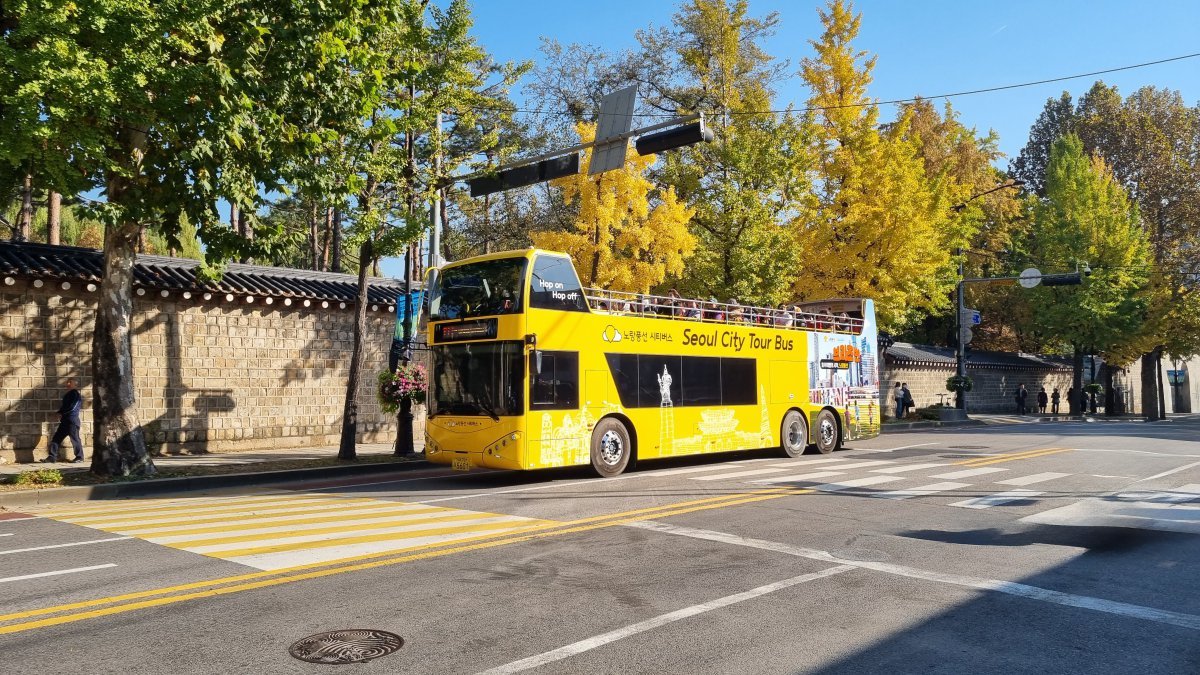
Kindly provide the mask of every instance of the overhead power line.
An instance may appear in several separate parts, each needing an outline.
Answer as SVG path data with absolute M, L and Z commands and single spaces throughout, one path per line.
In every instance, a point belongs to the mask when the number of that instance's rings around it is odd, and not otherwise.
M 1200 52 L 1197 52 L 1168 58 L 1089 72 L 1025 82 L 925 96 L 824 106 L 815 106 L 792 109 L 779 109 L 755 111 L 729 111 L 733 115 L 771 115 L 788 113 L 811 112 L 882 105 L 893 105 L 916 102 L 920 100 L 943 99 L 1023 88 L 1137 69 L 1200 57 Z M 569 112 L 560 110 L 472 106 L 472 109 L 535 115 L 574 116 Z M 637 113 L 634 117 L 674 117 L 675 115 L 663 113 Z

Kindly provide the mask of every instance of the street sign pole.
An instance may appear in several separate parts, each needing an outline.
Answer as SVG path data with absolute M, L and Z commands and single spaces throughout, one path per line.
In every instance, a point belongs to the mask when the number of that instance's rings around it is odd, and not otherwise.
M 956 353 L 956 376 L 961 379 L 965 376 L 965 347 L 963 318 L 964 304 L 964 281 L 965 277 L 964 266 L 964 260 L 960 252 L 960 257 L 958 270 L 959 274 L 959 280 L 956 287 L 956 334 L 957 338 Z M 966 411 L 966 392 L 960 388 L 956 400 L 956 407 L 961 410 Z

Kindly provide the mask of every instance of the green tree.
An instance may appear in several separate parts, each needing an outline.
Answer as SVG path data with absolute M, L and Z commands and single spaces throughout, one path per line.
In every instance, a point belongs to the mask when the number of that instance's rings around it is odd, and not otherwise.
M 1046 172 L 1044 199 L 1035 207 L 1034 249 L 1037 263 L 1044 273 L 1069 270 L 1085 263 L 1092 267 L 1093 273 L 1081 286 L 1039 287 L 1031 292 L 1035 324 L 1044 335 L 1067 346 L 1074 355 L 1074 390 L 1078 396 L 1082 391 L 1082 355 L 1086 352 L 1099 353 L 1118 363 L 1126 362 L 1139 352 L 1146 339 L 1145 325 L 1150 255 L 1146 234 L 1142 229 L 1138 210 L 1099 156 L 1088 157 L 1079 138 L 1070 133 L 1053 144 Z M 1078 401 L 1071 402 L 1074 411 Z
M 716 141 L 666 155 L 655 175 L 659 181 L 674 188 L 678 197 L 694 210 L 691 226 L 698 248 L 677 283 L 681 290 L 692 295 L 712 295 L 760 304 L 775 304 L 789 299 L 800 262 L 788 222 L 811 205 L 809 124 L 798 114 L 763 115 L 775 99 L 772 84 L 787 68 L 765 52 L 762 46 L 779 25 L 776 13 L 753 18 L 746 1 L 694 0 L 683 5 L 673 19 L 674 28 L 638 32 L 641 50 L 638 79 L 646 83 L 647 104 L 655 110 L 676 113 L 708 110 Z
M 795 219 L 796 234 L 805 258 L 794 288 L 806 301 L 834 297 L 875 297 L 882 327 L 897 329 L 923 314 L 945 309 L 954 284 L 949 249 L 965 244 L 970 233 L 961 227 L 968 223 L 949 219 L 955 191 L 943 189 L 928 180 L 917 141 L 909 132 L 914 111 L 903 111 L 899 119 L 881 132 L 878 107 L 866 96 L 876 58 L 854 49 L 851 43 L 859 32 L 861 19 L 847 2 L 833 0 L 819 15 L 825 30 L 819 40 L 810 41 L 818 55 L 803 60 L 800 75 L 813 91 L 808 104 L 818 110 L 816 138 L 816 207 Z
M 137 414 L 130 340 L 133 262 L 142 228 L 157 230 L 176 249 L 183 223 L 195 223 L 209 260 L 215 263 L 237 253 L 253 253 L 249 243 L 220 220 L 215 208 L 221 199 L 245 206 L 257 204 L 260 194 L 277 188 L 294 157 L 304 155 L 315 140 L 301 130 L 337 128 L 338 115 L 359 107 L 372 93 L 371 79 L 356 74 L 370 71 L 374 27 L 392 10 L 386 3 L 224 2 L 213 0 L 116 0 L 104 3 L 17 0 L 5 3 L 0 46 L 0 161 L 17 167 L 36 157 L 47 188 L 70 195 L 99 189 L 105 200 L 89 210 L 105 224 L 105 266 L 93 338 L 94 472 L 103 475 L 153 474 Z M 253 221 L 254 209 L 243 208 Z

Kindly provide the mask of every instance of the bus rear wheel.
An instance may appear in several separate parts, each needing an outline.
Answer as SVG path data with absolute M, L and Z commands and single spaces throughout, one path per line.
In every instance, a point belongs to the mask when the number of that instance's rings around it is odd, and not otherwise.
M 821 454 L 829 454 L 840 448 L 841 444 L 840 433 L 837 417 L 831 411 L 826 409 L 819 413 L 816 420 L 815 446 Z
M 601 477 L 613 477 L 622 473 L 629 463 L 632 447 L 628 431 L 620 421 L 612 418 L 607 418 L 600 421 L 594 429 L 591 442 L 591 465 L 594 472 Z
M 805 451 L 808 444 L 807 426 L 803 414 L 796 410 L 789 410 L 784 416 L 781 427 L 781 437 L 780 448 L 785 456 L 794 458 L 802 455 Z

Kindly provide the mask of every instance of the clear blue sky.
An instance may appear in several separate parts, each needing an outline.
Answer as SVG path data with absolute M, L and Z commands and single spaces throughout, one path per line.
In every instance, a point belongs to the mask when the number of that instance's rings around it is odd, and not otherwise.
M 861 0 L 853 5 L 863 18 L 857 47 L 878 57 L 870 96 L 879 100 L 925 96 L 1067 76 L 1200 52 L 1200 1 L 1062 0 L 986 2 L 963 0 Z M 475 0 L 473 6 L 477 39 L 500 61 L 539 60 L 539 37 L 548 35 L 564 43 L 591 43 L 613 49 L 636 47 L 634 32 L 642 27 L 669 25 L 679 3 L 662 0 Z M 1001 150 L 1013 157 L 1023 145 L 1031 125 L 1047 99 L 1066 90 L 1077 96 L 1088 90 L 1095 77 L 951 99 L 964 124 L 985 132 L 992 128 L 999 134 Z M 795 0 L 750 0 L 751 13 L 760 16 L 773 11 L 780 15 L 780 31 L 767 45 L 768 52 L 797 66 L 801 58 L 813 55 L 808 40 L 819 37 L 818 3 Z M 1190 105 L 1200 102 L 1200 58 L 1099 76 L 1125 95 L 1146 84 L 1179 90 Z M 778 102 L 803 104 L 809 93 L 797 77 L 779 84 Z M 401 267 L 387 260 L 385 274 L 398 274 Z M 895 113 L 890 106 L 880 112 L 885 121 Z M 535 108 L 537 101 L 523 101 Z

